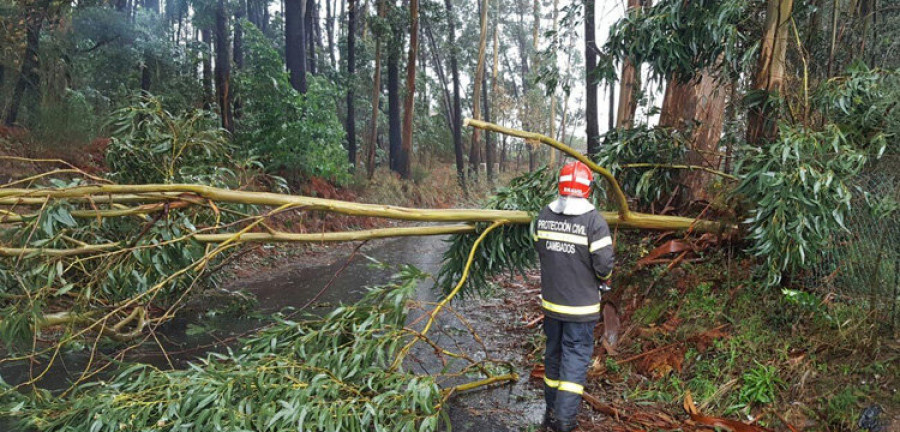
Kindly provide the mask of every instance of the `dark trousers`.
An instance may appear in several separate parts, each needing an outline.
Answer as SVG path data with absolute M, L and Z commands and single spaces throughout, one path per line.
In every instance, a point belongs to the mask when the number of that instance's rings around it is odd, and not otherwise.
M 585 322 L 583 323 L 562 321 L 545 316 L 543 326 L 547 341 L 544 361 L 545 365 L 545 400 L 549 411 L 553 413 L 560 430 L 570 430 L 576 426 L 576 417 L 581 400 L 588 367 L 590 366 L 593 349 L 593 331 L 598 321 Z

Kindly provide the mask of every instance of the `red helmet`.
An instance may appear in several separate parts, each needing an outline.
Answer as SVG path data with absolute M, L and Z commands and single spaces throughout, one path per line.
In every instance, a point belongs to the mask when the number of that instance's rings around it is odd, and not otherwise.
M 561 169 L 558 184 L 559 195 L 564 196 L 573 196 L 583 198 L 587 198 L 590 193 L 590 189 L 593 178 L 592 171 L 583 163 L 577 160 L 568 163 Z

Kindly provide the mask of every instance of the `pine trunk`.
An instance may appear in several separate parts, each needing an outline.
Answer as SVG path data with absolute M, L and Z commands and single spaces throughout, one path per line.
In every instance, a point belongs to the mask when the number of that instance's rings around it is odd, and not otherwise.
M 381 74 L 382 42 L 383 35 L 375 34 L 376 40 L 375 68 L 373 72 L 372 114 L 371 119 L 369 142 L 367 148 L 366 162 L 367 174 L 368 179 L 372 179 L 374 174 L 375 166 L 375 153 L 377 142 L 379 105 L 381 93 Z M 378 16 L 383 19 L 386 14 L 385 0 L 380 0 L 378 6 Z
M 212 110 L 212 93 L 213 95 L 212 80 L 213 73 L 212 71 L 211 48 L 211 43 L 212 39 L 211 32 L 208 28 L 201 29 L 201 36 L 202 42 L 201 47 L 203 51 L 202 56 L 202 73 L 203 105 L 206 110 Z
M 483 0 L 479 3 L 480 19 L 480 34 L 478 54 L 473 87 L 473 118 L 477 120 L 481 120 L 481 108 L 482 86 L 485 73 L 485 57 L 487 34 L 487 15 L 488 11 L 487 6 L 488 0 Z M 478 178 L 481 159 L 482 147 L 480 138 L 482 134 L 480 130 L 476 129 L 472 131 L 472 137 L 469 155 L 470 168 L 474 179 Z
M 229 132 L 234 132 L 231 106 L 230 67 L 231 61 L 228 48 L 229 42 L 228 33 L 227 18 L 225 14 L 225 9 L 224 0 L 218 0 L 215 12 L 215 21 L 216 33 L 215 42 L 216 60 L 215 74 L 216 96 L 220 112 L 222 127 Z
M 399 89 L 400 82 L 399 71 L 399 61 L 403 35 L 398 25 L 393 31 L 393 37 L 389 46 L 388 63 L 388 77 L 387 90 L 388 94 L 389 136 L 389 154 L 391 170 L 400 174 L 400 157 L 402 144 L 401 117 L 401 103 Z

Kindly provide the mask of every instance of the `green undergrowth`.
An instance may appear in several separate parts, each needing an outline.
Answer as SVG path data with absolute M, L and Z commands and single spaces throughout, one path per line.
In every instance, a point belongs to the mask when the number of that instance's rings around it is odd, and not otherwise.
M 213 354 L 183 370 L 164 371 L 145 364 L 122 365 L 121 371 L 112 379 L 81 384 L 63 398 L 41 389 L 27 395 L 8 390 L 0 380 L 0 410 L 17 418 L 22 429 L 45 431 L 269 431 L 308 430 L 331 431 L 433 431 L 439 427 L 443 394 L 432 376 L 417 376 L 402 370 L 391 370 L 390 366 L 399 349 L 410 338 L 403 326 L 406 320 L 405 306 L 424 274 L 413 267 L 406 266 L 392 283 L 372 290 L 358 304 L 339 307 L 325 317 L 310 316 L 298 321 L 282 319 L 274 326 L 242 342 L 240 349 L 223 354 Z
M 766 288 L 764 282 L 754 277 L 752 260 L 731 259 L 725 250 L 707 251 L 701 262 L 685 263 L 657 281 L 645 302 L 631 314 L 630 319 L 639 329 L 636 336 L 625 339 L 619 349 L 623 358 L 672 343 L 682 363 L 671 371 L 658 374 L 660 364 L 678 363 L 659 354 L 659 361 L 632 362 L 606 371 L 625 380 L 624 398 L 635 403 L 665 403 L 677 411 L 688 389 L 704 413 L 740 418 L 775 411 L 805 430 L 854 430 L 861 411 L 868 406 L 878 403 L 890 413 L 900 408 L 898 349 L 890 343 L 897 331 L 868 315 L 865 305 L 837 299 L 818 297 L 800 290 Z M 636 272 L 625 295 L 641 294 L 665 265 Z M 631 239 L 632 246 L 621 252 L 624 257 L 642 254 L 641 240 Z M 779 423 L 775 417 L 766 414 L 760 422 L 771 426 Z

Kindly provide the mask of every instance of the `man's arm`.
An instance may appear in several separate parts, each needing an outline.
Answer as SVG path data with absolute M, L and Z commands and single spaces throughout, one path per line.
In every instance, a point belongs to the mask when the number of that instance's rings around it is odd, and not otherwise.
M 602 283 L 607 283 L 612 275 L 614 264 L 614 252 L 608 224 L 598 213 L 595 213 L 595 219 L 589 237 L 589 248 L 592 266 L 598 279 Z

